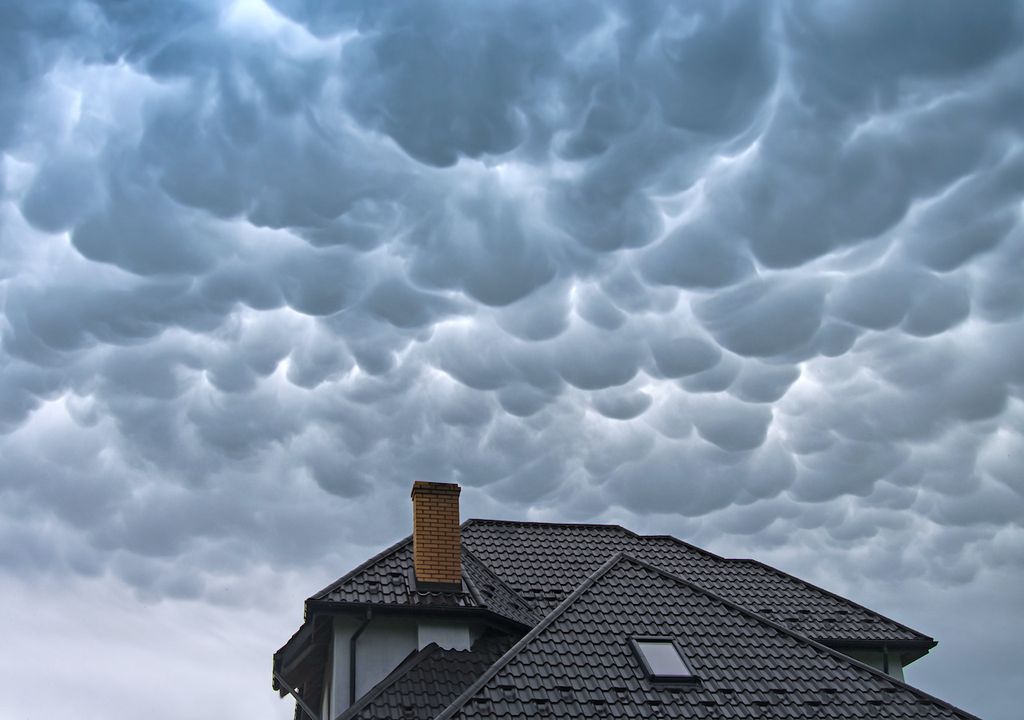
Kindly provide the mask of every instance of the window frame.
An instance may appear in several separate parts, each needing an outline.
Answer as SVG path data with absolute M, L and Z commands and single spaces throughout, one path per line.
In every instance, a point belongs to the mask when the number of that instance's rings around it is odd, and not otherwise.
M 695 686 L 700 684 L 701 680 L 694 670 L 692 664 L 676 639 L 672 637 L 643 635 L 644 636 L 630 636 L 629 642 L 634 654 L 638 659 L 647 676 L 654 684 L 678 686 Z M 665 675 L 655 673 L 649 663 L 640 645 L 645 642 L 670 644 L 676 652 L 684 665 L 689 671 L 690 675 Z

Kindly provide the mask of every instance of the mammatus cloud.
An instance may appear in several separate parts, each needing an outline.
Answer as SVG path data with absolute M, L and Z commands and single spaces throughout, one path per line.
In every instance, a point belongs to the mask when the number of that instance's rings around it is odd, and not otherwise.
M 561 520 L 613 520 L 769 560 L 873 600 L 860 582 L 976 594 L 985 586 L 1019 596 L 1024 544 L 1024 162 L 1022 9 L 1013 3 L 631 3 L 337 3 L 308 0 L 131 3 L 34 1 L 0 7 L 0 568 L 20 582 L 130 586 L 143 601 L 267 612 L 285 602 L 270 578 L 288 573 L 325 579 L 407 529 L 407 488 L 413 478 L 462 482 L 468 513 Z M 968 707 L 992 718 L 1009 709 L 984 697 Z M 905 621 L 918 599 L 889 609 Z M 1008 676 L 984 672 L 994 692 Z M 318 581 L 287 596 L 294 606 Z

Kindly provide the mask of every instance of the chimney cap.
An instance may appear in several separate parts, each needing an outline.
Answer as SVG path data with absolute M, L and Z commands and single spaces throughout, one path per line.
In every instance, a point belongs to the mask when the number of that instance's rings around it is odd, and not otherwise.
M 456 483 L 448 483 L 421 481 L 414 481 L 410 496 L 414 497 L 419 494 L 425 493 L 432 494 L 450 494 L 459 495 L 461 491 L 461 487 Z

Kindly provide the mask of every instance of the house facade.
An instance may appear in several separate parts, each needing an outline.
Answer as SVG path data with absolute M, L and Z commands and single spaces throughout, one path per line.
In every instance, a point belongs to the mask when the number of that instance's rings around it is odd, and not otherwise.
M 303 625 L 274 656 L 273 688 L 296 701 L 296 720 L 558 717 L 857 718 L 967 718 L 971 715 L 903 683 L 903 668 L 927 654 L 937 643 L 932 638 L 848 600 L 754 560 L 724 558 L 669 536 L 642 536 L 616 525 L 559 524 L 480 520 L 460 522 L 458 485 L 416 482 L 412 489 L 413 533 L 306 600 Z

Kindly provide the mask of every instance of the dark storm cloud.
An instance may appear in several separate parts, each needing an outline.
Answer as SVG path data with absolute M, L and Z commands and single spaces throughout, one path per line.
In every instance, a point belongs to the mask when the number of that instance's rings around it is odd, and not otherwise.
M 9 3 L 0 10 L 0 509 L 0 563 L 11 576 L 113 578 L 146 597 L 228 602 L 224 588 L 299 567 L 336 574 L 342 547 L 385 542 L 406 530 L 407 486 L 413 478 L 461 482 L 469 508 L 484 514 L 617 521 L 727 544 L 739 539 L 801 566 L 820 554 L 854 574 L 947 588 L 1018 568 L 1024 515 L 1019 467 L 1024 446 L 1024 179 L 1021 9 L 1012 3 L 502 3 L 335 3 L 316 0 L 113 3 Z
M 196 477 L 221 454 L 255 462 L 312 433 L 338 437 L 334 471 L 312 445 L 302 465 L 316 485 L 342 497 L 422 473 L 437 477 L 487 465 L 488 444 L 520 423 L 512 447 L 541 455 L 582 442 L 562 416 L 589 412 L 680 440 L 679 451 L 740 453 L 726 465 L 753 466 L 743 455 L 767 444 L 804 456 L 791 480 L 795 500 L 865 494 L 900 467 L 909 441 L 936 440 L 959 422 L 990 421 L 1015 410 L 1016 377 L 972 339 L 991 333 L 973 315 L 1014 298 L 1000 257 L 1018 265 L 1020 154 L 1005 153 L 1021 96 L 1009 79 L 1020 22 L 1007 8 L 968 14 L 972 43 L 936 57 L 930 45 L 961 25 L 957 8 L 910 31 L 906 12 L 873 5 L 851 11 L 846 23 L 802 7 L 775 10 L 752 4 L 671 7 L 591 6 L 576 12 L 516 2 L 493 12 L 456 3 L 327 11 L 312 3 L 279 6 L 296 26 L 260 6 L 81 5 L 11 11 L 20 70 L 8 93 L 22 100 L 7 117 L 6 224 L 49 250 L 51 265 L 27 260 L 5 283 L 5 420 L 13 439 L 38 410 L 67 397 L 84 397 L 89 412 L 65 410 L 129 457 L 149 458 L 171 476 Z M 853 358 L 875 374 L 819 383 L 794 363 L 839 373 Z M 843 404 L 808 399 L 845 383 L 859 394 Z M 61 118 L 37 129 L 21 117 L 37 107 Z M 884 48 L 853 73 L 845 70 L 873 42 Z M 649 442 L 623 456 L 643 468 Z M 447 378 L 464 391 L 424 392 Z M 914 352 L 915 338 L 936 338 L 936 347 Z M 725 502 L 741 502 L 742 484 L 734 483 Z M 477 485 L 514 475 L 492 469 Z M 622 430 L 598 423 L 591 430 L 610 437 Z M 132 98 L 119 97 L 117 81 L 131 82 Z M 850 471 L 848 458 L 877 458 Z M 110 113 L 131 110 L 119 129 Z
M 821 326 L 826 285 L 816 280 L 803 280 L 775 281 L 758 279 L 701 300 L 696 313 L 722 347 L 742 356 L 761 357 L 793 353 L 805 347 Z

